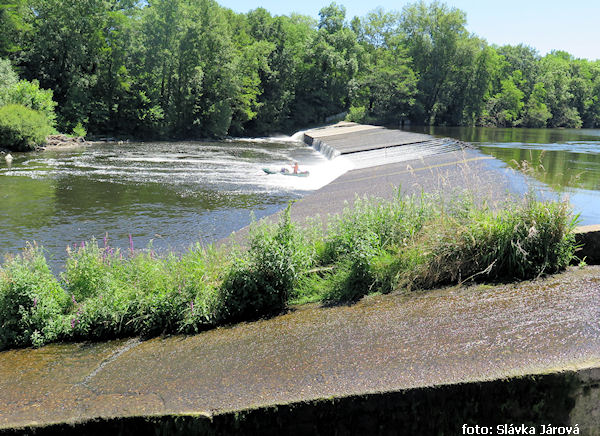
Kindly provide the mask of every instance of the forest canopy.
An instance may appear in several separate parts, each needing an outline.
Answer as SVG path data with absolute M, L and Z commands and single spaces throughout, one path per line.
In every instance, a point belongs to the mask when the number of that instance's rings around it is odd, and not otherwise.
M 0 59 L 8 60 L 20 79 L 51 92 L 56 105 L 56 128 L 65 133 L 82 126 L 94 135 L 164 138 L 196 138 L 270 134 L 322 122 L 329 116 L 345 112 L 354 121 L 396 125 L 406 120 L 416 124 L 545 127 L 596 127 L 600 125 L 600 61 L 577 59 L 565 52 L 555 51 L 542 57 L 527 44 L 497 47 L 468 31 L 465 12 L 438 2 L 409 4 L 401 11 L 375 10 L 363 17 L 347 18 L 344 6 L 334 3 L 320 9 L 318 21 L 302 15 L 274 16 L 261 7 L 242 15 L 209 0 L 0 0 Z

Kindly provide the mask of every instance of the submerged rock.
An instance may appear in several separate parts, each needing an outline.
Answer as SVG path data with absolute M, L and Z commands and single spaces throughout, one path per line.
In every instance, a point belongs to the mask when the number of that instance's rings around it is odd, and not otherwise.
M 87 144 L 87 143 L 83 137 L 74 137 L 66 135 L 60 134 L 55 135 L 51 135 L 46 138 L 46 145 L 43 147 L 41 147 L 42 150 L 48 148 L 55 148 L 76 147 Z

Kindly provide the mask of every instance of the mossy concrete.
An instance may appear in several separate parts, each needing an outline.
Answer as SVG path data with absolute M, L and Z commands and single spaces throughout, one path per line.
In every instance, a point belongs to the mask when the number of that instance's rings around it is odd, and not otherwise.
M 364 428 L 369 433 L 401 434 L 400 429 L 428 425 L 445 430 L 465 421 L 482 424 L 497 417 L 511 417 L 511 422 L 570 423 L 600 427 L 598 412 L 598 370 L 580 371 L 600 366 L 600 267 L 591 266 L 532 281 L 513 284 L 448 288 L 421 294 L 370 296 L 353 305 L 325 308 L 314 305 L 302 306 L 275 318 L 213 330 L 192 336 L 178 336 L 142 341 L 136 338 L 105 343 L 52 345 L 38 349 L 15 350 L 0 352 L 0 427 L 10 434 L 73 428 L 73 434 L 81 431 L 130 434 L 149 426 L 159 434 L 185 434 L 190 427 L 201 433 L 270 433 L 280 432 L 325 434 L 335 427 L 338 435 Z

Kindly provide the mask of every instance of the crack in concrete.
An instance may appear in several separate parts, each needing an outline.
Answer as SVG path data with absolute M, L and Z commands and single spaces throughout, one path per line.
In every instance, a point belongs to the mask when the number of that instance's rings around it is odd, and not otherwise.
M 123 346 L 114 351 L 110 356 L 105 359 L 89 374 L 80 382 L 76 385 L 84 386 L 89 388 L 87 385 L 105 366 L 113 362 L 117 359 L 123 354 L 141 343 L 140 338 L 132 338 L 126 342 Z

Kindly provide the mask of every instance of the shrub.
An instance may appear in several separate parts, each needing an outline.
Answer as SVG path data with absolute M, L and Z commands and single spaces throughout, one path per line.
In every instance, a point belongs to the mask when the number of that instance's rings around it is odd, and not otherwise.
M 118 262 L 121 256 L 119 251 L 112 250 L 108 247 L 102 248 L 99 247 L 96 240 L 92 238 L 92 241 L 85 243 L 78 247 L 67 247 L 68 255 L 65 271 L 62 276 L 66 289 L 73 297 L 77 301 L 83 301 L 100 294 L 113 293 L 115 286 L 115 281 L 112 276 L 112 270 L 111 266 Z
M 434 212 L 433 201 L 425 196 L 401 198 L 399 195 L 392 200 L 388 201 L 374 199 L 360 198 L 355 199 L 354 206 L 345 208 L 341 215 L 331 220 L 327 236 L 320 260 L 323 263 L 331 263 L 348 256 L 361 256 L 361 251 L 368 250 L 374 255 L 378 250 L 391 246 L 405 245 L 411 242 L 414 235 L 418 233 L 426 220 L 430 218 Z
M 279 312 L 284 309 L 293 287 L 297 284 L 302 272 L 311 264 L 314 257 L 312 247 L 304 238 L 301 232 L 291 223 L 289 205 L 281 217 L 279 225 L 275 227 L 264 224 L 255 226 L 252 231 L 250 247 L 247 256 L 236 259 L 220 290 L 221 319 L 230 320 L 250 319 Z
M 53 92 L 50 90 L 41 89 L 37 80 L 30 81 L 24 80 L 19 80 L 10 63 L 8 60 L 0 59 L 0 107 L 6 105 L 20 105 L 44 114 L 49 125 L 54 128 L 56 117 L 55 110 L 56 104 L 53 100 Z
M 184 310 L 179 320 L 178 332 L 194 333 L 216 324 L 219 313 L 219 289 L 227 272 L 230 268 L 230 259 L 226 253 L 213 247 L 204 248 L 198 243 L 188 250 L 179 260 L 176 264 L 177 290 L 183 301 Z
M 250 248 L 242 254 L 195 246 L 182 255 L 156 256 L 152 249 L 132 252 L 125 256 L 106 245 L 100 248 L 95 240 L 70 250 L 62 285 L 52 275 L 39 248 L 31 246 L 20 256 L 8 259 L 0 270 L 0 349 L 13 346 L 41 345 L 56 340 L 104 339 L 133 335 L 152 336 L 165 333 L 196 332 L 226 322 L 252 319 L 281 312 L 290 302 L 352 302 L 369 293 L 388 292 L 400 288 L 427 288 L 470 280 L 503 280 L 526 279 L 563 270 L 572 258 L 575 244 L 573 230 L 575 223 L 566 204 L 536 201 L 532 196 L 498 211 L 477 207 L 468 198 L 444 204 L 435 197 L 398 197 L 391 201 L 357 199 L 354 208 L 346 208 L 340 217 L 333 219 L 326 238 L 319 223 L 301 230 L 291 223 L 289 206 L 277 225 L 255 224 L 251 230 Z
M 34 245 L 29 245 L 20 256 L 8 259 L 0 270 L 0 350 L 14 346 L 42 345 L 48 342 L 54 341 L 62 337 L 64 332 L 64 326 L 61 321 L 61 315 L 67 312 L 69 307 L 69 298 L 49 269 L 41 249 Z
M 37 80 L 29 81 L 25 80 L 21 80 L 6 90 L 6 104 L 12 104 L 21 105 L 41 113 L 45 116 L 49 125 L 54 127 L 56 119 L 55 108 L 57 104 L 53 100 L 53 93 L 51 90 L 41 89 Z
M 81 122 L 78 122 L 76 126 L 73 129 L 72 133 L 74 136 L 79 138 L 79 137 L 83 138 L 87 135 L 87 131 L 86 130 L 83 126 Z
M 53 131 L 45 116 L 41 113 L 23 106 L 11 104 L 0 108 L 0 145 L 14 151 L 27 151 L 35 149 L 36 146 L 40 146 L 44 144 L 47 136 Z
M 442 215 L 428 225 L 417 243 L 421 251 L 410 250 L 405 253 L 406 258 L 412 257 L 412 261 L 404 261 L 412 266 L 406 270 L 404 281 L 427 289 L 441 284 L 461 282 L 476 279 L 499 280 L 530 279 L 545 273 L 554 273 L 566 268 L 573 256 L 575 244 L 573 230 L 577 220 L 571 218 L 569 206 L 563 203 L 537 201 L 530 196 L 522 202 L 495 213 L 486 209 L 471 208 L 465 215 Z
M 217 290 L 226 264 L 215 249 L 206 250 L 197 244 L 180 257 L 170 254 L 165 257 L 156 256 L 150 245 L 147 250 L 132 252 L 126 256 L 108 246 L 102 248 L 93 240 L 75 249 L 70 250 L 63 279 L 74 305 L 65 322 L 71 338 L 105 339 L 136 334 L 147 337 L 168 333 L 187 332 L 196 332 L 213 325 L 217 315 Z
M 359 123 L 362 123 L 366 121 L 367 117 L 367 112 L 365 107 L 363 106 L 352 106 L 349 110 L 348 114 L 345 119 L 347 121 Z
M 18 77 L 12 68 L 11 62 L 7 59 L 0 59 L 0 107 L 8 103 L 8 92 L 18 81 Z

